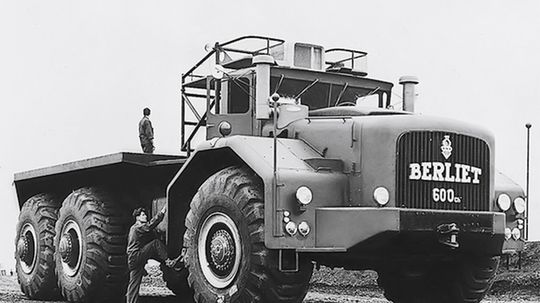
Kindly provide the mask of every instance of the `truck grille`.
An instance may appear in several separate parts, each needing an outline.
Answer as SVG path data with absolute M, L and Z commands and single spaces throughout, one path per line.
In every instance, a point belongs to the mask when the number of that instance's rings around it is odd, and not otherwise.
M 402 134 L 397 143 L 396 198 L 396 206 L 408 208 L 452 210 L 487 211 L 490 209 L 489 194 L 490 169 L 489 162 L 490 155 L 488 146 L 485 142 L 477 138 L 454 133 L 435 131 L 414 131 Z

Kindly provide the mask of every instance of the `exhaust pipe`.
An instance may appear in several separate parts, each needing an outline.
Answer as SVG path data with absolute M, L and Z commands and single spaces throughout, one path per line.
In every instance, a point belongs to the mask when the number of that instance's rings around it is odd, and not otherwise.
M 403 76 L 399 78 L 399 84 L 403 85 L 403 105 L 402 107 L 404 111 L 414 112 L 415 94 L 415 87 L 419 82 L 418 78 L 414 76 Z
M 268 119 L 270 116 L 270 107 L 268 101 L 269 96 L 270 98 L 270 67 L 274 62 L 273 56 L 265 55 L 258 55 L 251 60 L 256 67 L 256 109 L 255 107 L 256 115 L 256 119 Z

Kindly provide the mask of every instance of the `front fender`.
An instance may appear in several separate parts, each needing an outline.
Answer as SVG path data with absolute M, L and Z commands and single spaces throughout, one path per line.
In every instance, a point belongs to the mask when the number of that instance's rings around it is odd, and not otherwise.
M 182 247 L 183 242 L 181 238 L 185 230 L 183 223 L 185 216 L 189 210 L 189 203 L 199 187 L 209 176 L 226 167 L 234 165 L 247 165 L 262 179 L 264 186 L 265 210 L 265 243 L 268 248 L 294 248 L 315 246 L 315 237 L 310 234 L 306 236 L 296 235 L 290 236 L 284 232 L 284 212 L 289 211 L 289 219 L 297 224 L 304 221 L 313 228 L 315 224 L 315 208 L 323 206 L 340 206 L 347 202 L 347 178 L 339 169 L 338 160 L 325 159 L 312 148 L 301 140 L 293 139 L 277 139 L 277 150 L 276 185 L 274 188 L 274 146 L 272 138 L 241 136 L 232 136 L 203 142 L 170 183 L 167 192 L 169 207 L 169 229 L 167 233 L 168 244 L 170 251 L 179 251 Z M 313 201 L 306 207 L 301 209 L 296 202 L 295 193 L 299 186 L 308 186 L 313 191 Z

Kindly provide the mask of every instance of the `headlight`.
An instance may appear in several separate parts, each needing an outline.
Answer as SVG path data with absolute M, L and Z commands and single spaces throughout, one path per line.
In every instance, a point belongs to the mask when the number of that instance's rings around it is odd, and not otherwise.
M 518 228 L 514 228 L 513 230 L 512 228 L 512 237 L 515 239 L 513 240 L 518 240 L 521 236 L 521 232 Z
M 297 227 L 295 223 L 291 221 L 285 225 L 285 228 L 288 234 L 292 236 L 294 236 L 295 235 L 297 231 Z
M 503 193 L 504 194 L 500 194 L 497 200 L 498 205 L 501 210 L 506 211 L 510 208 L 511 204 L 511 200 L 509 196 L 508 195 Z
M 307 187 L 306 186 L 302 186 L 298 188 L 296 192 L 296 198 L 299 203 L 304 206 L 308 204 L 312 201 L 312 194 L 311 190 Z
M 510 228 L 505 228 L 505 233 L 504 233 L 506 241 L 507 240 L 509 240 L 511 238 L 512 234 L 512 232 Z
M 303 221 L 298 226 L 298 232 L 303 236 L 307 236 L 309 234 L 310 230 L 310 228 L 307 222 Z
M 387 204 L 389 201 L 389 193 L 387 189 L 383 187 L 379 187 L 375 189 L 373 193 L 373 196 L 376 202 L 382 206 Z
M 231 134 L 232 130 L 232 127 L 230 123 L 226 121 L 223 121 L 219 124 L 218 129 L 219 131 L 222 136 L 225 137 Z
M 526 203 L 524 199 L 520 197 L 519 197 L 514 200 L 514 207 L 516 211 L 516 212 L 520 214 L 525 212 L 526 208 Z

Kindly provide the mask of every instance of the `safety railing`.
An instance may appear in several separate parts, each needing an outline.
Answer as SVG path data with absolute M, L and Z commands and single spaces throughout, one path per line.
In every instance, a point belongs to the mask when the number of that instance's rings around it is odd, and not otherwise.
M 220 79 L 210 76 L 206 76 L 203 74 L 213 74 L 209 71 L 201 72 L 201 69 L 209 62 L 213 64 L 214 69 L 218 66 L 224 66 L 229 69 L 236 69 L 245 68 L 251 66 L 251 57 L 262 54 L 271 54 L 272 51 L 284 44 L 285 40 L 261 36 L 250 35 L 241 37 L 222 43 L 216 43 L 213 45 L 207 45 L 205 48 L 208 53 L 184 74 L 181 79 L 181 151 L 185 152 L 189 155 L 193 150 L 192 142 L 205 128 L 208 114 L 214 109 L 218 112 L 219 100 Z

